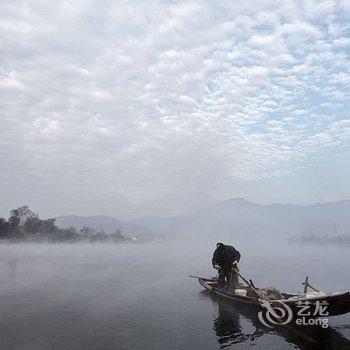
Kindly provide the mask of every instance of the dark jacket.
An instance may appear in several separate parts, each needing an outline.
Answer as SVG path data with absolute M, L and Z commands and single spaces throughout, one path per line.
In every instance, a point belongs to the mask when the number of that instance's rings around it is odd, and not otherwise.
M 223 245 L 215 250 L 213 255 L 212 262 L 212 266 L 219 265 L 222 267 L 227 267 L 231 266 L 234 261 L 235 261 L 239 262 L 241 255 L 238 250 L 237 250 L 233 247 L 229 245 Z

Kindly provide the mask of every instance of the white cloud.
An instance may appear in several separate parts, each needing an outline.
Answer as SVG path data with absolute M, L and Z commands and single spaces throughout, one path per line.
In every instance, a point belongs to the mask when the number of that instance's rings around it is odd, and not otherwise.
M 17 79 L 16 76 L 15 72 L 11 72 L 8 76 L 2 77 L 0 75 L 0 88 L 7 89 L 20 89 L 24 88 L 24 84 Z
M 191 202 L 200 201 L 201 196 L 213 196 L 219 186 L 232 187 L 232 183 L 281 175 L 311 163 L 321 155 L 329 154 L 346 143 L 347 128 L 340 126 L 348 120 L 349 68 L 348 36 L 350 28 L 344 18 L 345 3 L 308 1 L 300 5 L 293 1 L 260 1 L 253 6 L 243 1 L 217 3 L 210 1 L 171 2 L 163 1 L 140 2 L 104 1 L 51 2 L 19 1 L 2 3 L 2 23 L 0 27 L 1 57 L 0 84 L 2 122 L 1 141 L 5 162 L 14 157 L 20 166 L 18 171 L 34 186 L 40 187 L 42 177 L 53 187 L 58 186 L 57 176 L 63 176 L 69 189 L 76 187 L 75 193 L 95 191 L 93 196 L 103 198 L 112 187 L 115 191 L 108 203 L 163 201 L 175 191 L 180 197 L 186 194 Z

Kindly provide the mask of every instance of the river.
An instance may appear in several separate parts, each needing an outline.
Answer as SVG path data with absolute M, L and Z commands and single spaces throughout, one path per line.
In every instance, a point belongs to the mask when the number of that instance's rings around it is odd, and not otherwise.
M 215 273 L 209 262 L 216 242 L 208 239 L 196 240 L 191 240 L 130 244 L 0 244 L 0 349 L 8 350 L 117 349 L 217 349 L 221 348 L 240 349 L 306 349 L 350 349 L 350 314 L 331 318 L 329 329 L 316 328 L 311 331 L 298 332 L 285 328 L 276 330 L 263 328 L 252 311 L 229 303 L 205 293 L 195 279 L 188 278 L 190 274 L 209 276 Z M 253 279 L 256 285 L 274 286 L 283 290 L 296 291 L 301 290 L 301 282 L 308 273 L 311 282 L 325 290 L 336 291 L 350 289 L 348 268 L 350 264 L 349 248 L 332 246 L 304 246 L 283 242 L 251 239 L 239 241 L 224 241 L 236 246 L 242 252 L 241 272 Z

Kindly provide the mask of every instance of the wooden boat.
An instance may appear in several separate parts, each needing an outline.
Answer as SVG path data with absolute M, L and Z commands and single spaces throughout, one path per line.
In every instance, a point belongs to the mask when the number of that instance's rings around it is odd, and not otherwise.
M 267 334 L 277 335 L 300 350 L 311 350 L 329 349 L 346 350 L 350 349 L 350 340 L 341 332 L 349 327 L 345 325 L 334 328 L 330 326 L 326 328 L 321 328 L 318 326 L 310 326 L 306 327 L 293 324 L 289 324 L 287 327 L 283 326 L 279 327 L 268 327 L 261 323 L 255 308 L 239 303 L 233 303 L 203 288 L 200 292 L 200 298 L 210 299 L 216 307 L 216 311 L 213 312 L 213 329 L 221 348 L 227 348 L 242 343 L 250 343 Z M 248 320 L 249 327 L 244 320 Z
M 272 300 L 268 298 L 264 292 L 264 289 L 256 287 L 251 280 L 247 280 L 237 271 L 239 276 L 245 284 L 239 283 L 234 291 L 227 290 L 218 286 L 218 281 L 216 277 L 210 278 L 191 276 L 192 277 L 197 278 L 198 282 L 207 290 L 217 295 L 235 303 L 249 305 L 257 309 L 262 309 L 262 301 L 268 301 L 272 307 L 279 307 L 282 303 L 290 307 L 293 312 L 293 315 L 297 315 L 300 310 L 300 305 L 305 304 L 309 305 L 308 313 L 310 313 L 310 317 L 314 316 L 317 306 L 318 305 L 327 304 L 327 316 L 335 316 L 345 314 L 350 312 L 350 295 L 349 291 L 344 292 L 328 293 L 322 292 L 311 285 L 310 284 L 307 277 L 304 283 L 304 294 L 282 293 L 281 292 L 282 298 Z M 307 293 L 309 288 L 314 292 Z M 237 289 L 240 293 L 236 293 Z M 246 291 L 242 294 L 242 290 Z

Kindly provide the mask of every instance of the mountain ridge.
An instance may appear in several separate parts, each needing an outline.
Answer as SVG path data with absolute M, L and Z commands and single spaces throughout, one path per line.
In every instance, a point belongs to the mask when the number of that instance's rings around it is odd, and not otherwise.
M 129 224 L 115 217 L 104 215 L 78 216 L 80 215 L 63 215 L 56 217 L 56 224 L 62 228 L 66 228 L 71 226 L 77 228 L 75 229 L 80 229 L 84 226 L 97 230 L 102 230 L 108 233 L 112 233 L 116 231 L 116 230 L 120 230 L 124 233 L 129 234 L 137 234 L 139 235 L 152 234 L 154 231 L 141 225 L 133 224 Z
M 258 204 L 250 202 L 242 198 L 234 198 L 218 202 L 204 209 L 192 213 L 166 217 L 144 217 L 126 221 L 128 223 L 143 225 L 158 230 L 172 231 L 181 230 L 191 231 L 195 232 L 202 231 L 214 233 L 218 230 L 228 233 L 232 233 L 236 232 L 270 234 L 275 235 L 280 233 L 289 235 L 311 233 L 326 233 L 334 231 L 334 226 L 337 226 L 337 230 L 343 234 L 349 233 L 350 223 L 348 216 L 348 212 L 350 212 L 350 200 L 344 200 L 336 202 L 317 203 L 308 205 L 296 204 Z
M 82 216 L 72 215 L 60 216 L 55 219 L 59 227 L 73 226 L 77 228 L 87 226 L 99 230 L 103 229 L 107 232 L 114 232 L 117 228 L 128 234 L 177 233 L 208 233 L 215 234 L 219 231 L 228 234 L 240 234 L 285 235 L 295 235 L 315 233 L 331 233 L 350 234 L 350 215 L 350 200 L 310 204 L 296 204 L 292 203 L 280 204 L 273 203 L 269 204 L 257 204 L 240 197 L 225 200 L 209 205 L 203 209 L 183 214 L 163 217 L 151 216 L 145 216 L 124 221 L 112 216 L 102 215 Z

